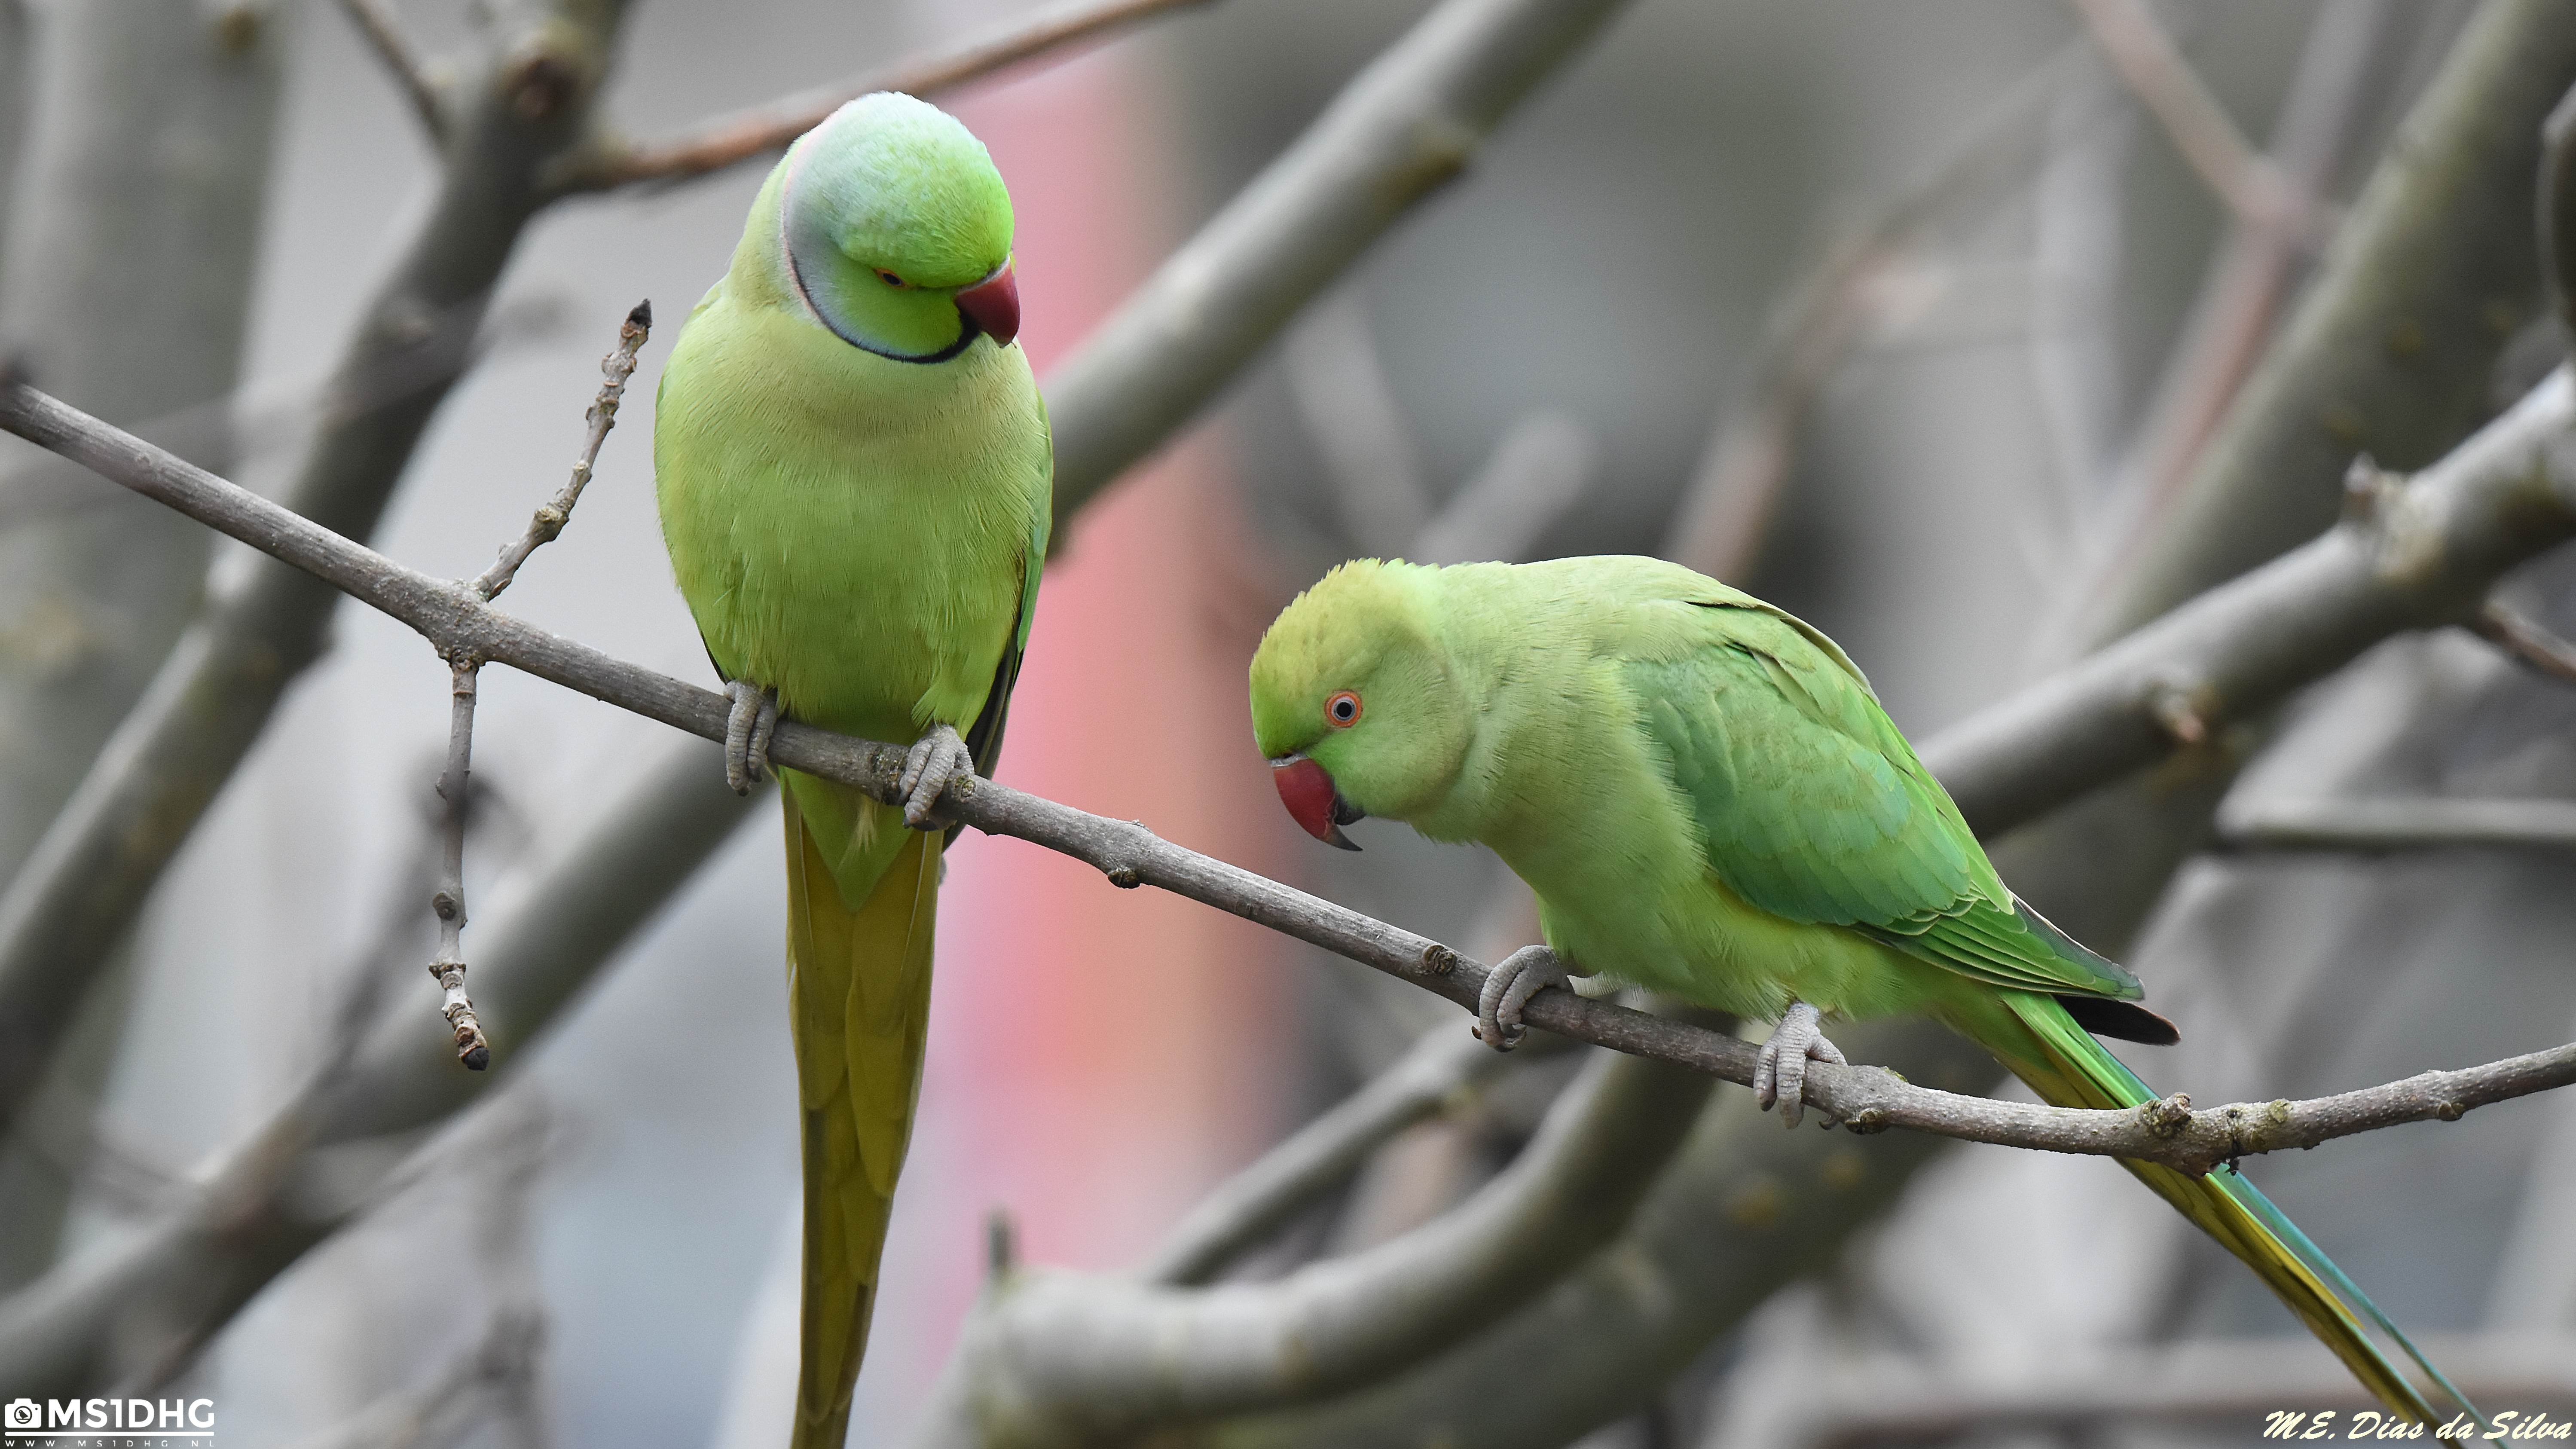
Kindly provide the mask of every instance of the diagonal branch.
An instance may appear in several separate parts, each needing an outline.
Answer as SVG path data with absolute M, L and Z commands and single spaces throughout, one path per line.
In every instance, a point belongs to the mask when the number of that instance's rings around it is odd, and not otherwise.
M 1146 1282 L 1180 1287 L 1210 1281 L 1234 1258 L 1280 1229 L 1319 1194 L 1352 1175 L 1376 1148 L 1409 1127 L 1455 1108 L 1505 1068 L 1563 1039 L 1537 1036 L 1512 1055 L 1495 1052 L 1450 1022 L 1426 1032 L 1398 1062 L 1221 1185 L 1178 1223 L 1137 1275 Z
M 45 1374 L 65 1392 L 98 1379 L 81 1368 L 113 1352 L 119 1316 L 139 1311 L 192 1321 L 202 1340 L 308 1249 L 337 1229 L 285 1197 L 292 1180 L 262 1163 L 316 1137 L 331 1143 L 431 1124 L 475 1099 L 494 1075 L 456 1072 L 451 1058 L 408 1031 L 370 1051 L 349 1083 L 311 1104 L 288 1103 L 217 1165 L 213 1180 L 241 1184 L 219 1211 L 174 1214 L 117 1243 L 64 1263 L 0 1310 L 0 1381 L 29 1385 Z M 547 1027 L 748 816 L 747 805 L 724 786 L 719 754 L 691 741 L 638 776 L 583 836 L 541 872 L 524 899 L 483 941 L 491 972 L 482 1003 L 499 1054 Z M 1368 216 L 1355 236 L 1346 218 L 1389 190 L 1385 171 L 1372 163 L 1422 120 L 1417 107 L 1336 102 L 1306 135 L 1334 126 L 1329 146 L 1300 141 L 1253 186 L 1274 193 L 1269 216 L 1295 234 L 1332 236 L 1343 269 L 1425 194 L 1416 187 Z M 1137 388 L 1171 385 L 1199 400 L 1249 360 L 1282 324 L 1282 316 L 1240 307 L 1201 319 L 1218 374 L 1169 372 L 1160 356 L 1132 348 L 1089 368 L 1089 400 L 1050 389 L 1058 429 L 1079 426 L 1083 408 L 1126 405 Z M 1516 7 L 1501 28 L 1448 18 L 1432 47 L 1412 46 L 1409 71 L 1490 88 L 1502 75 L 1562 61 L 1591 31 L 1554 23 L 1544 7 Z M 1191 267 L 1167 267 L 1122 307 L 1138 319 L 1169 318 L 1193 296 L 1235 297 L 1275 260 L 1258 245 L 1193 243 Z M 141 862 L 119 854 L 103 880 L 64 876 L 54 886 L 65 894 L 140 873 L 144 883 L 114 886 L 128 916 L 165 855 Z M 1059 468 L 1058 533 L 1108 478 L 1067 492 Z M 1111 460 L 1113 472 L 1157 440 L 1122 425 L 1127 458 Z M 146 816 L 158 831 L 203 801 Z M 1240 226 L 1228 210 L 1201 232 L 1203 240 Z M 1331 283 L 1331 274 L 1300 280 L 1297 303 Z M 9 936 L 0 924 L 0 988 L 5 988 Z M 1490 12 L 1491 0 L 1452 7 L 1472 17 Z M 1196 402 L 1166 412 L 1171 427 L 1187 420 Z
M 601 140 L 557 181 L 562 193 L 596 192 L 646 184 L 675 184 L 775 154 L 852 99 L 878 91 L 892 90 L 927 97 L 1041 57 L 1057 58 L 1079 45 L 1097 41 L 1166 12 L 1203 4 L 1210 0 L 1076 0 L 966 42 L 943 54 L 909 61 L 703 122 L 681 136 L 658 142 L 632 143 L 619 139 Z
M 2501 603 L 2490 601 L 2467 623 L 2470 630 L 2496 646 L 2516 662 L 2537 673 L 2565 682 L 2576 683 L 2576 646 L 2554 634 L 2537 621 Z
M 2222 807 L 2217 821 L 2221 839 L 2228 848 L 2243 851 L 2317 851 L 2384 852 L 2446 847 L 2491 847 L 2556 850 L 2576 849 L 2576 801 L 2426 797 L 2263 801 Z
M 2576 533 L 2576 386 L 2564 368 L 2440 466 L 2393 493 L 2369 519 L 2335 531 L 1957 728 L 1926 754 L 1973 822 L 1996 829 L 2171 752 L 2177 708 L 2200 729 L 2265 706 L 2396 630 L 2459 618 L 2500 571 Z M 0 392 L 0 426 L 318 578 L 415 629 L 437 649 L 501 663 L 712 741 L 724 738 L 728 700 L 501 614 L 468 588 L 414 571 L 19 382 Z M 1996 1101 L 1922 1089 L 1877 1068 L 1811 1067 L 1804 1100 L 1861 1131 L 1896 1126 L 2001 1145 L 2133 1158 L 2197 1173 L 2238 1158 L 2415 1120 L 2455 1120 L 2469 1108 L 2576 1082 L 2576 1045 L 2307 1102 L 2192 1110 L 2180 1096 L 2130 1111 L 2084 1111 Z M 1473 1008 L 1489 969 L 1447 947 L 1161 839 L 1139 823 L 1097 816 L 972 777 L 942 800 L 948 821 L 1022 839 L 1091 864 L 1122 889 L 1150 883 L 1342 955 Z M 1572 1038 L 1750 1084 L 1756 1048 L 1735 1038 L 1564 992 L 1543 992 L 1525 1012 L 1530 1023 Z M 906 749 L 781 721 L 770 753 L 777 762 L 895 801 Z
M 1578 1262 L 1616 1235 L 1698 1115 L 1713 1082 L 1631 1057 L 1597 1054 L 1584 1076 L 1550 1111 L 1535 1141 L 1502 1174 L 1441 1220 L 1441 1231 L 1409 1234 L 1352 1256 L 1308 1265 L 1276 1282 L 1187 1289 L 1058 1273 L 1014 1273 L 999 1286 L 1003 1310 L 978 1315 L 930 1412 L 928 1442 L 961 1449 L 1121 1442 L 1156 1422 L 1313 1400 L 1400 1369 L 1550 1285 L 1541 1265 Z M 1082 1344 L 1079 1355 L 1048 1350 Z
M 2247 225 L 2302 237 L 2312 246 L 2322 243 L 2331 226 L 2325 215 L 2272 161 L 2250 145 L 2141 0 L 2072 0 L 2106 58 L 2161 126 L 2196 175 Z
M 1935 160 L 1873 206 L 1785 292 L 1743 395 L 1727 403 L 1677 504 L 1659 552 L 1707 574 L 1742 583 L 1755 568 L 1770 521 L 1796 460 L 1796 445 L 1807 417 L 1828 383 L 1886 310 L 1887 280 L 1942 219 L 1983 208 L 2008 181 L 2026 168 L 2036 123 L 2083 52 L 2070 45 L 2019 78 L 1946 144 Z
M 0 898 L 0 1127 L 11 1119 L 55 1052 L 68 1021 L 167 865 L 263 729 L 287 686 L 320 653 L 336 595 L 296 570 L 264 561 L 224 574 L 207 609 L 169 655 Z M 506 8 L 483 66 L 462 87 L 436 196 L 418 233 L 381 286 L 336 367 L 318 429 L 286 494 L 289 507 L 329 528 L 361 536 L 373 530 L 429 422 L 460 373 L 520 232 L 547 202 L 539 174 L 586 135 L 591 102 L 604 76 L 625 0 L 528 0 Z
M 340 0 L 341 8 L 402 91 L 434 149 L 444 146 L 448 130 L 443 89 L 406 37 L 387 0 Z
M 1056 507 L 1061 518 L 1174 435 L 1218 394 L 1285 323 L 1412 208 L 1459 176 L 1483 141 L 1534 87 L 1565 64 L 1623 7 L 1627 0 L 1446 0 L 1349 83 L 1310 128 L 1180 250 L 1053 375 L 1048 393 L 1055 415 Z

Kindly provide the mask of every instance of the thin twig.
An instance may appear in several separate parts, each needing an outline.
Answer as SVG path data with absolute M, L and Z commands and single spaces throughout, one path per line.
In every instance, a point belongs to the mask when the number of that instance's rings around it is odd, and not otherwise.
M 464 986 L 465 963 L 460 936 L 467 917 L 463 879 L 463 853 L 467 824 L 471 742 L 480 663 L 468 652 L 449 652 L 451 675 L 451 734 L 445 769 L 437 786 L 444 803 L 442 879 L 431 900 L 440 928 L 440 943 L 428 969 L 442 990 L 441 1011 L 452 1027 L 458 1059 L 469 1069 L 480 1071 L 489 1065 L 490 1049 Z
M 504 549 L 494 563 L 471 585 L 486 601 L 495 598 L 511 584 L 518 569 L 537 548 L 559 537 L 592 473 L 599 452 L 615 421 L 625 388 L 636 367 L 638 352 L 648 338 L 653 321 L 649 298 L 635 305 L 619 328 L 618 344 L 602 361 L 603 384 L 585 416 L 590 428 L 582 451 L 563 490 L 536 511 L 526 533 Z
M 898 91 L 926 98 L 1022 63 L 1093 41 L 1162 13 L 1210 2 L 1206 0 L 1079 0 L 966 42 L 942 54 L 911 60 L 704 122 L 677 137 L 654 143 L 607 142 L 560 183 L 563 192 L 598 191 L 645 183 L 669 184 L 692 179 L 779 151 L 852 99 L 878 91 Z
M 1146 1282 L 1180 1286 L 1211 1281 L 1228 1263 L 1275 1232 L 1317 1197 L 1355 1172 L 1374 1150 L 1413 1125 L 1461 1108 L 1504 1067 L 1524 1060 L 1524 1052 L 1497 1053 L 1447 1021 L 1424 1034 L 1394 1065 L 1220 1186 L 1175 1227 L 1137 1275 Z M 1542 1036 L 1530 1038 L 1530 1047 L 1563 1040 Z
M 448 130 L 442 89 L 409 42 L 386 0 L 340 0 L 341 7 L 403 92 L 434 148 L 444 144 Z
M 70 1023 L 157 881 L 249 752 L 290 684 L 321 655 L 337 596 L 298 570 L 255 559 L 248 568 L 219 570 L 205 606 L 112 733 L 0 897 L 0 1125 L 12 1118 L 61 1046 Z M 537 179 L 584 139 L 629 0 L 534 0 L 501 8 L 487 46 L 455 91 L 458 119 L 434 196 L 341 352 L 317 426 L 282 496 L 298 514 L 360 538 L 378 526 L 419 440 L 467 362 L 515 240 L 547 201 Z M 387 377 L 415 379 L 389 389 Z
M 441 941 L 428 969 L 442 989 L 442 1012 L 453 1029 L 458 1059 L 471 1070 L 485 1070 L 490 1060 L 489 1044 L 463 983 L 467 967 L 460 938 L 467 918 L 463 863 L 470 799 L 470 755 L 481 657 L 466 649 L 444 649 L 451 671 L 451 734 L 445 769 L 437 789 L 445 803 L 442 878 L 431 899 Z M 620 324 L 617 345 L 602 359 L 603 384 L 585 415 L 589 432 L 564 489 L 537 510 L 525 534 L 502 549 L 494 564 L 466 587 L 486 603 L 501 594 L 535 550 L 559 537 L 591 476 L 604 440 L 614 426 L 624 390 L 635 369 L 638 352 L 649 336 L 652 318 L 649 299 L 638 303 Z
M 2177 648 L 2201 654 L 2203 718 L 2262 707 L 2401 626 L 2456 616 L 2456 595 L 2482 596 L 2495 574 L 2576 532 L 2576 388 L 2564 369 L 2361 526 L 2337 530 L 1960 727 L 1973 746 L 2004 753 L 1989 767 L 2040 777 L 2018 793 L 2062 800 L 2072 789 L 2150 762 L 2174 746 L 2155 709 L 2156 682 L 2174 679 Z M 0 388 L 0 425 L 302 570 L 412 627 L 443 652 L 500 662 L 710 740 L 722 739 L 730 711 L 724 698 L 502 615 L 467 588 L 416 572 L 22 383 Z M 2240 1158 L 2416 1120 L 2454 1120 L 2471 1108 L 2576 1082 L 2576 1044 L 2457 1071 L 2436 1072 L 2330 1098 L 2192 1110 L 2180 1095 L 2133 1110 L 2077 1110 L 1967 1097 L 1916 1087 L 1881 1069 L 1812 1065 L 1804 1100 L 1858 1131 L 1897 1126 L 2001 1145 L 2138 1159 L 2197 1173 Z M 1473 1008 L 1489 968 L 1440 944 L 1163 840 L 1137 822 L 1108 819 L 970 776 L 942 799 L 945 820 L 1029 841 L 1089 863 L 1122 888 L 1150 883 L 1325 948 Z M 1530 1024 L 1584 1041 L 1750 1084 L 1756 1048 L 1738 1039 L 1588 998 L 1550 990 L 1529 1003 Z M 778 763 L 850 785 L 882 801 L 894 801 L 906 749 L 782 721 L 770 752 Z M 2228 691 L 2229 671 L 2258 672 L 2269 690 Z M 1937 775 L 1976 777 L 1931 753 Z
M 2192 471 L 2257 362 L 2307 257 L 2304 244 L 2276 227 L 2237 222 L 2215 252 L 2139 421 L 2109 479 L 2108 495 L 2090 512 L 2080 544 L 2087 565 L 2063 572 L 2069 590 L 2098 590 L 2124 572 L 2127 557 L 2142 547 Z M 2371 115 L 2380 42 L 2396 11 L 2390 3 L 2320 7 L 2270 139 L 2271 164 L 2307 195 L 2324 196 Z M 2057 609 L 2036 638 L 2036 653 L 2053 661 L 2075 652 L 2074 644 L 2091 627 L 2094 600 L 2068 594 L 2075 607 Z
M 2383 852 L 2452 847 L 2491 847 L 2560 850 L 2576 849 L 2576 801 L 2424 797 L 2267 801 L 2223 808 L 2217 821 L 2221 842 L 2235 850 Z
M 2106 58 L 2163 129 L 2196 175 L 2245 223 L 2299 236 L 2311 246 L 2320 245 L 2331 230 L 2331 219 L 2263 154 L 2251 146 L 2193 70 L 2142 0 L 2071 0 Z
M 2541 675 L 2576 684 L 2576 646 L 2527 616 L 2491 599 L 2468 624 L 2471 631 L 2493 644 L 2518 663 Z
M 1753 567 L 1792 465 L 1802 425 L 1824 388 L 1889 304 L 1887 280 L 1937 220 L 1983 201 L 2015 168 L 2027 135 L 2084 51 L 2071 44 L 2025 74 L 1961 130 L 1932 163 L 1880 201 L 1821 254 L 1813 268 L 1786 290 L 1743 395 L 1725 405 L 1683 492 L 1661 547 L 1663 555 L 1720 578 L 1741 581 Z

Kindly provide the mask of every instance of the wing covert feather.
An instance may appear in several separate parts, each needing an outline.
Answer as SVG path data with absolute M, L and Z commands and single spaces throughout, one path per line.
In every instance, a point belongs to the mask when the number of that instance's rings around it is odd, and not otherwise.
M 1710 869 L 1744 901 L 1789 921 L 1853 927 L 1926 962 L 2000 986 L 2134 999 L 2143 993 L 2132 976 L 2040 921 L 2005 888 L 1949 798 L 1884 713 L 1859 671 L 1808 626 L 1743 596 L 1690 603 L 1700 637 L 1677 654 L 1630 660 L 1625 673 L 1646 732 L 1672 762 L 1674 783 L 1688 800 Z

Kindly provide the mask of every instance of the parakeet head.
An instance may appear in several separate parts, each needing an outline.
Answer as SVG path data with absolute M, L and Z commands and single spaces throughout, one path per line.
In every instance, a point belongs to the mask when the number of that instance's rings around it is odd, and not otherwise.
M 1404 563 L 1363 560 L 1340 565 L 1291 603 L 1267 630 L 1250 667 L 1250 698 L 1258 746 L 1271 762 L 1282 801 L 1301 826 L 1332 845 L 1357 850 L 1338 827 L 1368 815 L 1405 820 L 1438 804 L 1462 771 L 1473 730 L 1474 713 L 1433 626 L 1439 570 Z
M 1007 191 L 984 146 L 957 120 L 927 103 L 900 93 L 880 92 L 853 100 L 797 141 L 781 164 L 779 212 L 785 263 L 791 287 L 812 317 L 850 345 L 897 360 L 930 363 L 957 356 L 982 336 L 1008 347 L 1019 326 L 1019 303 L 1011 266 L 1014 218 Z

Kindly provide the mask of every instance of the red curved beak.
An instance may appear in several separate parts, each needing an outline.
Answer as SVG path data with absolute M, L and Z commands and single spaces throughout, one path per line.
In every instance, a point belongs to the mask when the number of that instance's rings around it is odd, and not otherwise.
M 1361 818 L 1361 813 L 1342 801 L 1328 772 L 1319 763 L 1298 754 L 1272 761 L 1274 783 L 1289 813 L 1303 829 L 1318 839 L 1342 849 L 1356 851 L 1361 848 L 1344 834 L 1339 826 Z
M 992 276 L 955 294 L 954 300 L 962 315 L 972 320 L 979 330 L 992 337 L 998 346 L 1009 346 L 1016 336 L 1020 323 L 1020 306 L 1012 262 L 1007 261 Z

